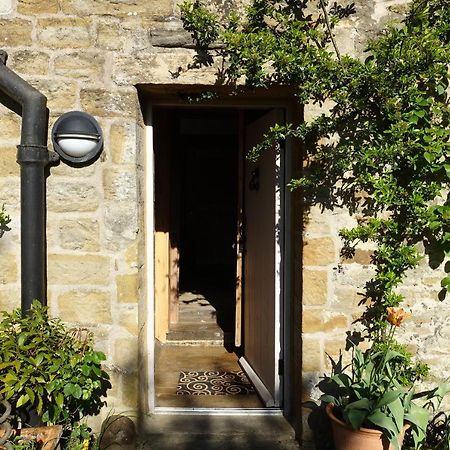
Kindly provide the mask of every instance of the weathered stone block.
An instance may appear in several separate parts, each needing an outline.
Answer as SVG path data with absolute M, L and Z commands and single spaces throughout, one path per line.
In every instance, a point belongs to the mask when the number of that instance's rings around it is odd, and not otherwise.
M 304 242 L 303 253 L 303 265 L 310 265 L 321 266 L 325 265 L 332 264 L 336 261 L 336 250 L 333 239 L 327 237 L 327 238 L 308 239 Z
M 343 258 L 343 263 L 347 264 L 354 263 L 360 264 L 363 265 L 368 265 L 372 263 L 372 259 L 373 251 L 360 249 L 355 249 L 355 253 L 352 257 L 348 258 Z
M 29 0 L 18 0 L 17 5 L 17 9 L 18 13 L 26 15 L 47 14 L 51 14 L 59 12 L 59 5 L 58 0 L 47 0 L 43 1 Z
M 194 42 L 190 33 L 186 31 L 181 26 L 177 29 L 157 29 L 151 30 L 150 35 L 150 40 L 151 44 L 155 47 L 180 48 L 185 47 L 190 48 L 194 48 Z
M 21 51 L 16 51 L 10 55 L 12 57 L 8 61 L 8 66 L 19 74 L 30 75 L 45 75 L 48 73 L 49 65 L 49 60 L 50 58 L 48 54 L 44 52 L 33 50 L 19 50 Z
M 333 306 L 337 307 L 340 309 L 346 309 L 349 311 L 354 311 L 359 305 L 362 300 L 363 300 L 362 291 L 355 288 L 351 286 L 342 286 L 336 285 L 334 291 L 334 297 L 332 302 Z
M 79 323 L 84 325 L 101 324 L 109 324 L 112 322 L 111 309 L 111 293 L 93 290 L 80 290 L 76 289 L 62 294 L 58 296 L 59 315 L 63 321 L 73 323 Z
M 0 311 L 7 311 L 9 312 L 21 306 L 20 291 L 17 287 L 11 287 L 11 285 L 6 285 L 4 286 L 0 286 Z
M 137 339 L 133 338 L 118 338 L 115 344 L 114 360 L 115 364 L 128 373 L 133 373 L 137 371 L 138 363 L 138 343 Z
M 195 54 L 193 50 L 183 49 L 178 49 L 165 52 L 163 55 L 152 52 L 146 50 L 133 53 L 129 55 L 118 54 L 114 56 L 113 64 L 112 79 L 118 86 L 129 86 L 130 84 L 145 83 L 174 83 L 175 79 L 177 83 L 184 84 L 214 84 L 216 80 L 216 74 L 220 64 L 218 60 L 208 68 L 185 70 L 192 61 Z
M 139 401 L 139 387 L 138 378 L 133 374 L 124 374 L 122 378 L 122 397 L 124 404 L 131 408 L 137 408 Z M 136 447 L 133 447 L 134 450 Z
M 136 201 L 137 194 L 136 189 L 136 176 L 134 167 L 130 166 L 129 168 L 110 168 L 104 169 L 103 176 L 104 194 L 106 199 L 110 200 L 127 201 Z
M 326 355 L 329 355 L 336 364 L 339 360 L 341 355 L 342 357 L 343 366 L 348 365 L 351 361 L 351 353 L 345 350 L 346 344 L 344 334 L 344 338 L 336 339 L 327 339 L 324 344 L 325 358 L 325 364 L 326 370 L 330 373 L 332 368 L 332 364 L 330 358 Z
M 138 273 L 133 274 L 119 275 L 116 277 L 117 297 L 118 301 L 122 303 L 138 303 L 138 294 L 139 282 Z
M 135 116 L 138 108 L 138 101 L 136 93 L 128 91 L 115 91 L 100 89 L 89 89 L 82 89 L 80 93 L 80 101 L 83 109 L 94 115 L 110 117 L 124 116 L 131 117 Z
M 72 177 L 74 174 L 74 168 L 62 163 L 57 166 L 51 168 L 51 175 L 50 180 L 53 180 L 54 177 L 63 176 L 68 177 Z M 92 177 L 96 172 L 97 170 L 100 171 L 100 164 L 93 164 L 83 167 L 76 167 L 76 174 L 79 179 Z M 49 149 L 53 149 L 53 145 L 49 145 Z M 62 183 L 64 181 L 59 180 L 58 183 Z M 53 127 L 50 125 L 50 129 Z
M 3 176 L 19 176 L 20 172 L 20 167 L 16 160 L 17 148 L 13 146 L 4 147 L 2 145 L 0 148 L 0 174 Z
M 39 43 L 44 46 L 52 48 L 84 48 L 90 46 L 92 42 L 90 31 L 90 19 L 82 18 L 53 17 L 53 18 L 38 19 L 37 26 L 37 38 Z
M 11 13 L 12 9 L 12 0 L 0 0 L 0 15 L 6 15 Z
M 312 270 L 305 269 L 303 272 L 303 300 L 305 305 L 323 305 L 327 302 L 328 292 L 328 274 L 326 271 Z
M 37 80 L 30 80 L 30 83 L 47 97 L 47 107 L 54 112 L 58 111 L 65 112 L 69 109 L 69 110 L 75 106 L 77 95 L 77 86 L 74 82 L 45 79 L 41 79 Z
M 302 342 L 302 368 L 303 372 L 314 372 L 321 371 L 323 367 L 323 357 L 322 353 L 320 340 L 303 336 Z
M 11 178 L 8 180 L 0 180 L 0 205 L 4 205 L 8 212 L 11 213 L 20 209 L 20 180 L 17 176 L 17 178 Z
M 110 259 L 105 256 L 81 255 L 51 254 L 48 258 L 48 279 L 50 284 L 55 284 L 68 285 L 72 284 L 77 285 L 84 285 L 88 284 L 97 285 L 110 285 Z
M 333 313 L 325 313 L 317 309 L 311 310 L 305 308 L 302 313 L 302 332 L 305 333 L 328 332 L 341 329 L 344 330 L 348 328 L 349 318 L 345 314 L 339 313 L 331 314 Z
M 375 273 L 375 272 L 372 266 L 361 266 L 356 264 L 354 265 L 347 265 L 339 266 L 333 271 L 332 276 L 332 283 L 336 282 L 344 286 L 350 286 L 357 290 L 361 290 L 364 288 L 365 284 Z
M 81 250 L 90 252 L 94 252 L 100 250 L 100 241 L 99 224 L 97 220 L 89 219 L 78 219 L 76 220 L 65 220 L 60 222 L 59 227 L 59 237 L 62 248 L 74 250 Z
M 49 185 L 47 198 L 48 208 L 50 211 L 57 212 L 68 212 L 73 211 L 80 212 L 95 211 L 99 205 L 99 194 L 95 187 L 87 183 L 73 181 L 73 182 L 66 181 L 62 183 L 57 179 L 49 178 Z
M 137 336 L 138 334 L 138 311 L 136 306 L 131 307 L 133 308 L 121 309 L 119 313 L 119 325 L 126 329 L 130 334 Z
M 20 129 L 21 119 L 17 114 L 10 113 L 0 115 L 0 122 L 1 132 L 0 139 L 20 139 Z
M 69 78 L 77 78 L 91 81 L 92 82 L 102 80 L 104 75 L 105 58 L 100 52 L 84 51 L 77 51 L 56 57 L 54 63 L 54 74 L 66 76 Z
M 138 242 L 137 238 L 127 249 L 125 253 L 125 261 L 128 267 L 133 268 L 137 268 L 138 266 L 138 248 L 139 250 Z
M 136 124 L 130 123 L 125 125 L 116 123 L 111 125 L 110 136 L 110 149 L 112 156 L 112 161 L 117 164 L 135 164 L 136 160 Z
M 17 266 L 16 253 L 10 253 L 8 254 L 2 254 L 2 257 L 0 259 L 0 284 L 15 283 L 17 280 L 17 273 L 18 275 Z
M 32 22 L 27 20 L 19 19 L 0 19 L 0 45 L 7 47 L 20 46 L 24 46 L 31 45 L 32 41 Z
M 113 2 L 109 0 L 61 0 L 62 9 L 65 14 L 84 15 L 99 15 L 104 16 L 110 15 L 116 17 L 131 16 L 129 15 L 149 16 L 153 15 L 158 16 L 171 16 L 173 12 L 172 0 L 143 1 L 137 0 L 117 0 Z
M 109 21 L 107 22 L 100 22 L 97 24 L 96 47 L 107 50 L 118 50 L 122 49 L 124 36 L 122 34 L 120 28 L 119 23 L 114 23 Z
M 307 208 L 304 212 L 304 233 L 308 236 L 329 236 L 331 231 L 331 225 L 333 221 L 331 212 L 327 211 L 322 211 L 320 207 L 314 205 Z
M 128 247 L 136 238 L 138 231 L 138 223 L 137 219 L 138 213 L 136 203 L 129 203 L 125 209 L 123 202 L 116 202 L 105 202 L 103 221 L 104 219 L 106 244 L 108 248 L 113 251 L 122 250 Z

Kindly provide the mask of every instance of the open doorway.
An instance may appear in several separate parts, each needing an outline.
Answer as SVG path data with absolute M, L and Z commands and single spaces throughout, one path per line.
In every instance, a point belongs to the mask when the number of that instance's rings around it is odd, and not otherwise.
M 172 179 L 174 207 L 179 209 L 179 222 L 173 224 L 174 231 L 179 237 L 179 281 L 178 324 L 195 323 L 194 336 L 201 340 L 201 324 L 217 325 L 216 335 L 227 343 L 234 340 L 236 251 L 235 247 L 238 186 L 238 117 L 236 111 L 224 112 L 198 111 L 187 110 L 176 113 L 176 121 L 179 125 L 172 156 L 177 159 L 178 175 Z M 214 333 L 205 333 L 204 340 L 214 340 Z
M 245 154 L 275 122 L 283 119 L 281 109 L 257 109 L 171 107 L 154 107 L 152 116 L 154 135 L 155 287 L 155 386 L 157 407 L 208 408 L 256 408 L 281 406 L 282 318 L 282 254 L 283 242 L 281 205 L 283 196 L 282 153 L 280 148 L 271 149 L 256 163 L 246 162 Z

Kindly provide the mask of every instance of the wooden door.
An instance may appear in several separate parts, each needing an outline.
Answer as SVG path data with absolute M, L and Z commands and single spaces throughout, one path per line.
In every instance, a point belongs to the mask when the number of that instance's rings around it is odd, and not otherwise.
M 281 209 L 283 178 L 281 174 L 281 154 L 279 146 L 275 146 L 263 153 L 256 163 L 245 162 L 244 191 L 245 233 L 243 304 L 243 330 L 244 356 L 239 361 L 249 376 L 267 407 L 281 406 L 281 380 L 279 372 L 279 362 L 281 358 L 281 328 L 280 324 L 282 265 L 281 267 L 282 227 Z M 283 120 L 282 111 L 273 109 L 247 126 L 245 134 L 245 147 L 247 151 L 257 144 L 272 125 Z

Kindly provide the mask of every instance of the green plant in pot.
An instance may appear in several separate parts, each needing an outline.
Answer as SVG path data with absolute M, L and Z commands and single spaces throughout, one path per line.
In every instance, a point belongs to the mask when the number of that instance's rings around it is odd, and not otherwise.
M 328 405 L 326 409 L 332 423 L 335 444 L 338 450 L 361 447 L 361 443 L 349 448 L 349 442 L 361 438 L 365 440 L 364 449 L 385 449 L 390 444 L 396 450 L 400 448 L 406 429 L 410 428 L 414 448 L 419 448 L 425 437 L 430 414 L 427 406 L 435 399 L 441 401 L 444 395 L 450 391 L 450 386 L 443 384 L 433 389 L 420 392 L 416 392 L 416 385 L 428 372 L 427 366 L 419 362 L 414 363 L 405 348 L 394 340 L 394 331 L 407 315 L 402 308 L 388 308 L 386 320 L 390 323 L 390 328 L 383 338 L 373 343 L 369 349 L 363 351 L 357 346 L 352 347 L 352 361 L 347 370 L 340 370 L 340 365 L 335 365 L 335 372 L 320 384 L 322 390 L 326 392 L 320 399 Z M 368 441 L 370 435 L 375 442 L 373 448 Z M 358 434 L 351 434 L 350 430 L 358 430 Z
M 70 426 L 86 416 L 97 415 L 105 402 L 103 398 L 110 387 L 109 376 L 102 368 L 101 364 L 106 358 L 104 354 L 93 349 L 93 334 L 86 330 L 68 330 L 59 319 L 49 317 L 48 309 L 35 300 L 28 315 L 22 316 L 20 308 L 10 313 L 3 312 L 4 318 L 0 324 L 0 394 L 12 405 L 11 421 L 13 426 L 26 425 L 33 414 L 37 415 L 37 422 L 44 425 L 61 424 Z

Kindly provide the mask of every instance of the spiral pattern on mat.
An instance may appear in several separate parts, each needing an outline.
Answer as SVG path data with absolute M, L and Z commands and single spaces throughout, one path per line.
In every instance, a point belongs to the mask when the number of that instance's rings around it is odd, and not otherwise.
M 179 383 L 177 387 L 177 395 L 238 395 L 253 394 L 255 391 L 244 372 L 240 371 L 185 371 L 180 371 Z

